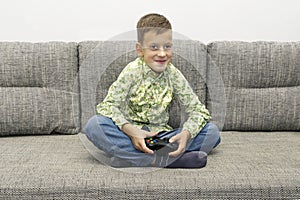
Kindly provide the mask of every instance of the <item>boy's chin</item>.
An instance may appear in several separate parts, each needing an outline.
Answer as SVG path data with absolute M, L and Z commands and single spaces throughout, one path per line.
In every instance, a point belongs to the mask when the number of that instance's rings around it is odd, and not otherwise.
M 155 66 L 157 67 L 153 67 L 152 70 L 153 71 L 158 74 L 159 74 L 163 73 L 166 69 L 166 66 Z
M 167 63 L 153 63 L 152 68 L 154 68 L 156 70 L 160 71 L 164 71 L 167 67 Z

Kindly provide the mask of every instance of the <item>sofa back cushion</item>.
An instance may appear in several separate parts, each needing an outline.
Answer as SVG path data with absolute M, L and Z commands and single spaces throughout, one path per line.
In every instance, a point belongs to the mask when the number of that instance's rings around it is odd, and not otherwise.
M 117 78 L 123 68 L 130 62 L 134 60 L 137 56 L 135 48 L 135 41 L 107 41 L 103 42 L 95 41 L 87 41 L 79 43 L 80 80 L 82 113 L 82 126 L 84 126 L 89 118 L 95 114 L 95 106 L 104 99 L 110 86 Z M 206 75 L 206 55 L 207 53 L 206 46 L 199 42 L 184 40 L 175 40 L 173 54 L 172 62 L 185 76 L 201 101 L 205 104 L 206 96 L 206 87 L 205 83 Z M 174 127 L 178 127 L 183 123 L 186 118 L 186 114 L 183 112 L 178 100 L 179 99 L 175 97 L 170 107 L 170 119 L 169 124 Z
M 40 43 L 11 42 L 0 42 L 0 94 L 0 135 L 5 136 L 9 135 L 42 134 L 58 133 L 69 134 L 74 134 L 79 132 L 79 103 L 78 80 L 77 43 L 71 43 L 56 42 Z
M 209 69 L 213 67 L 217 67 L 222 77 L 224 84 L 227 102 L 225 123 L 223 129 L 226 130 L 264 130 L 268 131 L 281 130 L 300 130 L 300 60 L 300 42 L 240 42 L 236 41 L 228 42 L 215 42 L 208 45 L 209 64 L 208 65 L 208 83 L 213 82 L 214 76 Z M 208 100 L 208 108 L 212 105 Z

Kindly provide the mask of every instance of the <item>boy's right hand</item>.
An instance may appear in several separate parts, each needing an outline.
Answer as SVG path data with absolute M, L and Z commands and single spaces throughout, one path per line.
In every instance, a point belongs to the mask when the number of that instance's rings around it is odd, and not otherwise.
M 154 153 L 153 150 L 149 149 L 146 145 L 144 138 L 151 137 L 152 137 L 158 134 L 155 132 L 151 132 L 145 131 L 136 127 L 131 124 L 127 123 L 122 126 L 122 131 L 130 137 L 133 144 L 136 149 L 141 151 L 145 153 L 153 154 Z

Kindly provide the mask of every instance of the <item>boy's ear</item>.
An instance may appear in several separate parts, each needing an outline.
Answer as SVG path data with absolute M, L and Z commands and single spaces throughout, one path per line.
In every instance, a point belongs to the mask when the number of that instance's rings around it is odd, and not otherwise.
M 143 57 L 143 51 L 141 43 L 137 42 L 136 45 L 136 50 L 139 57 Z

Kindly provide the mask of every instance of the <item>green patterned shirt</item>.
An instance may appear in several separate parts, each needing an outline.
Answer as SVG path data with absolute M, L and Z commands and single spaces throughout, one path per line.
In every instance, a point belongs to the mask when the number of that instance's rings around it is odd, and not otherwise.
M 210 118 L 210 114 L 203 104 L 199 100 L 187 81 L 180 71 L 170 63 L 169 64 L 164 72 L 159 75 L 155 74 L 145 63 L 142 59 L 138 58 L 131 62 L 123 69 L 118 78 L 110 87 L 108 93 L 103 102 L 97 105 L 97 114 L 111 118 L 120 129 L 126 123 L 130 123 L 140 128 L 145 124 L 151 131 L 156 132 L 164 130 L 173 130 L 168 124 L 169 118 L 168 107 L 173 99 L 174 95 L 178 95 L 179 100 L 188 115 L 188 119 L 183 125 L 183 130 L 188 130 L 190 133 L 192 138 L 196 136 L 200 130 L 204 127 Z

